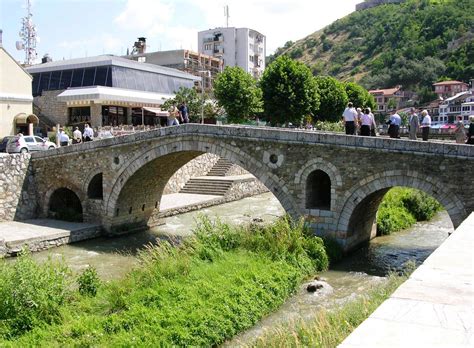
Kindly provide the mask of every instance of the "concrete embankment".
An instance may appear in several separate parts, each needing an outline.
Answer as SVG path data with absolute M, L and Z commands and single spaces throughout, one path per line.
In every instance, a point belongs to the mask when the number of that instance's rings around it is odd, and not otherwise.
M 390 297 L 339 346 L 340 348 L 359 347 L 474 347 L 474 341 L 474 252 L 474 213 L 472 213 L 456 230 Z

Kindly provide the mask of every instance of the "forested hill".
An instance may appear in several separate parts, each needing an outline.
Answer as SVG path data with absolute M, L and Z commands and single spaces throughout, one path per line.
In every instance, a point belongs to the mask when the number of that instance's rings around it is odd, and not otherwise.
M 306 63 L 312 70 L 314 75 L 330 75 L 345 81 L 352 80 L 360 83 L 367 88 L 385 88 L 400 84 L 406 87 L 429 90 L 432 83 L 446 78 L 467 81 L 474 76 L 474 0 L 409 0 L 402 4 L 381 5 L 371 9 L 355 12 L 308 36 L 294 43 L 288 41 L 283 48 L 277 49 L 274 56 L 269 56 L 269 61 L 282 54 L 286 54 L 293 58 Z

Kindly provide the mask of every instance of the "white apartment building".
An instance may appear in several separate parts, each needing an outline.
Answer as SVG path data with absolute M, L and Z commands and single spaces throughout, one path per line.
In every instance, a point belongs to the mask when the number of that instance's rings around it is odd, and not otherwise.
M 266 44 L 266 37 L 262 34 L 252 29 L 244 28 L 226 27 L 206 30 L 198 33 L 198 52 L 204 54 L 213 56 L 221 59 L 224 67 L 229 66 L 239 66 L 257 79 L 261 76 L 265 68 Z

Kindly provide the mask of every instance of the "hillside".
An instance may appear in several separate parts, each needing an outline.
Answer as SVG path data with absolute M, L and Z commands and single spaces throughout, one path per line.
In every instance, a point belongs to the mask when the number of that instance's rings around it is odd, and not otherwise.
M 360 83 L 367 88 L 384 88 L 400 84 L 406 87 L 429 90 L 432 83 L 444 78 L 466 81 L 474 77 L 474 0 L 409 0 L 402 4 L 381 5 L 370 9 L 355 12 L 308 36 L 294 43 L 288 42 L 269 57 L 269 61 L 284 53 L 308 65 L 312 70 L 314 75 L 330 75 L 345 81 L 352 80 Z

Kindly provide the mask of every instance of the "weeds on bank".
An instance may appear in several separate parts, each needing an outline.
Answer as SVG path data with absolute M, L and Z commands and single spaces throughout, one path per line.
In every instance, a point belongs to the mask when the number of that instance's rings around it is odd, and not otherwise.
M 16 263 L 3 264 L 0 273 L 1 299 L 9 298 L 2 303 L 0 345 L 31 346 L 95 346 L 99 345 L 114 346 L 169 346 L 213 346 L 252 326 L 265 315 L 277 308 L 291 295 L 306 276 L 327 267 L 328 260 L 321 239 L 307 235 L 302 221 L 296 223 L 284 218 L 270 226 L 253 225 L 246 229 L 236 227 L 202 218 L 199 222 L 195 236 L 179 243 L 163 242 L 140 253 L 140 265 L 123 279 L 105 284 L 98 283 L 94 270 L 86 271 L 77 278 L 78 284 L 73 286 L 69 283 L 72 278 L 63 266 L 38 265 L 27 255 Z M 23 285 L 24 299 L 17 304 L 13 289 Z M 42 310 L 35 310 L 36 306 L 28 306 L 31 298 L 36 298 L 33 289 L 42 295 L 37 302 Z M 21 282 L 13 278 L 20 273 Z

